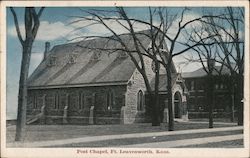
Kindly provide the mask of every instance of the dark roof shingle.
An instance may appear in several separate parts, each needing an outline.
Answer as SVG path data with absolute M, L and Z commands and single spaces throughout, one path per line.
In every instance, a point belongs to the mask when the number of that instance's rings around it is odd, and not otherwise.
M 194 78 L 203 77 L 207 75 L 207 73 L 203 68 L 199 68 L 199 69 L 192 72 L 185 72 L 181 74 L 183 78 Z M 223 66 L 222 69 L 221 74 L 230 74 L 230 72 L 229 68 L 228 68 L 225 66 Z M 221 67 L 222 66 L 215 66 L 215 69 L 217 69 L 213 71 L 213 75 L 218 75 L 218 71 L 220 71 Z M 233 64 L 231 65 L 234 67 L 237 65 Z
M 121 51 L 117 51 L 113 53 L 109 53 L 103 50 L 102 51 L 95 49 L 89 49 L 89 47 L 94 48 L 119 48 L 121 47 L 119 43 L 114 41 L 103 38 L 96 38 L 98 39 L 87 40 L 78 42 L 55 46 L 50 52 L 49 56 L 43 61 L 39 65 L 29 78 L 28 83 L 29 87 L 42 87 L 60 85 L 69 85 L 88 84 L 92 84 L 110 82 L 127 82 L 133 74 L 135 67 L 129 56 L 125 57 L 120 57 Z M 127 47 L 132 50 L 133 49 L 133 44 L 131 39 L 131 35 L 128 34 L 120 35 L 120 36 L 126 43 Z M 141 39 L 142 44 L 146 47 L 150 44 L 150 40 L 141 34 L 137 37 Z M 56 58 L 55 66 L 47 66 L 48 61 L 52 56 Z M 76 63 L 68 63 L 70 54 L 76 54 Z M 99 59 L 92 59 L 96 52 L 99 54 Z M 135 59 L 139 60 L 134 52 Z
M 160 74 L 159 77 L 159 91 L 160 91 L 162 92 L 167 91 L 167 81 L 168 79 L 166 74 Z M 175 73 L 172 73 L 172 86 L 174 85 L 177 78 L 179 74 Z M 155 79 L 154 77 L 150 83 L 151 88 L 154 92 L 155 88 Z

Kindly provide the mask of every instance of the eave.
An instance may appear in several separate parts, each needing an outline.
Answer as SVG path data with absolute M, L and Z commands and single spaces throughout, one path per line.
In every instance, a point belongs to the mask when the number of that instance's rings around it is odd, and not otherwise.
M 28 90 L 39 89 L 52 89 L 67 88 L 73 88 L 88 87 L 94 87 L 109 86 L 122 86 L 120 85 L 124 86 L 127 85 L 128 82 L 126 81 L 119 81 L 115 82 L 106 82 L 100 83 L 102 82 L 96 83 L 91 83 L 77 84 L 61 85 L 54 85 L 38 86 L 30 86 L 29 85 Z

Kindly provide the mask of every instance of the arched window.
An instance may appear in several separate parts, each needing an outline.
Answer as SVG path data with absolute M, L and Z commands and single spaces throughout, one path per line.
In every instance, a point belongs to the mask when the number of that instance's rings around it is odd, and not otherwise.
M 174 95 L 174 117 L 177 118 L 181 118 L 182 112 L 182 101 L 181 94 L 178 90 Z
M 47 62 L 47 66 L 50 67 L 57 65 L 56 64 L 56 56 L 52 56 L 52 54 Z
M 140 111 L 144 111 L 144 96 L 142 91 L 140 90 L 137 94 L 137 110 Z
M 83 92 L 80 92 L 79 95 L 79 109 L 84 109 L 85 103 L 85 96 Z
M 114 98 L 113 91 L 112 93 L 111 91 L 107 93 L 107 103 L 106 110 L 112 110 L 112 109 Z

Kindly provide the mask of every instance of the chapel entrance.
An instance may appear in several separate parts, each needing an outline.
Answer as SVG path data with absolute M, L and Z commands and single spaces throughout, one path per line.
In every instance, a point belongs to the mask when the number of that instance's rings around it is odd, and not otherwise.
M 181 118 L 181 110 L 182 106 L 181 108 L 182 104 L 181 93 L 177 91 L 174 95 L 174 117 L 177 118 Z

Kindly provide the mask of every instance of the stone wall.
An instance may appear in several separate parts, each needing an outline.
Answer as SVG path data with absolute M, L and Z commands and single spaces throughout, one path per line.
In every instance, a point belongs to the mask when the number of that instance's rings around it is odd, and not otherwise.
M 180 118 L 185 119 L 187 119 L 187 103 L 185 93 L 184 95 L 183 90 L 181 86 L 177 83 L 178 84 L 174 84 L 172 88 L 173 89 L 172 93 L 173 99 L 172 99 L 173 101 L 172 106 L 173 112 L 173 116 L 175 115 L 174 106 L 174 94 L 177 92 L 179 92 L 181 96 L 181 102 L 182 100 L 180 107 L 180 114 L 181 114 Z M 159 105 L 161 109 L 160 108 L 161 113 L 160 114 L 161 120 L 162 120 L 164 116 L 163 115 L 164 108 L 168 108 L 166 104 L 167 100 L 167 92 L 161 92 L 159 95 Z M 145 103 L 148 104 L 149 102 L 148 95 L 147 93 Z
M 124 119 L 124 123 L 127 124 L 138 122 L 144 122 L 145 116 L 145 110 L 141 111 L 138 111 L 137 108 L 137 104 L 138 98 L 137 100 L 137 95 L 140 90 L 143 92 L 145 98 L 146 87 L 145 86 L 144 80 L 142 76 L 138 70 L 136 69 L 129 81 L 127 88 L 126 97 L 125 110 Z M 154 75 L 154 74 L 151 68 L 151 64 L 152 60 L 146 57 L 144 57 L 145 64 L 145 68 L 150 82 L 153 79 Z M 145 105 L 145 100 L 144 103 Z
M 42 106 L 45 102 L 45 124 L 62 124 L 64 111 L 65 106 L 68 106 L 67 115 L 67 122 L 70 124 L 88 124 L 89 118 L 90 107 L 94 105 L 95 107 L 94 111 L 95 115 L 94 122 L 95 120 L 95 124 L 103 124 L 120 123 L 120 113 L 121 107 L 125 105 L 125 99 L 126 85 L 122 86 L 113 86 L 91 87 L 73 88 L 51 89 L 44 89 L 28 90 L 28 98 L 27 117 L 30 118 L 39 113 Z M 106 105 L 109 104 L 110 106 Z

